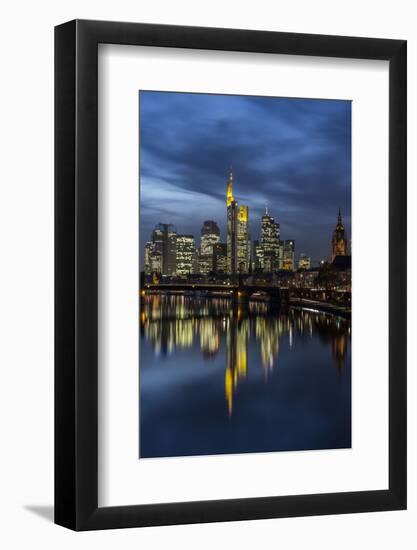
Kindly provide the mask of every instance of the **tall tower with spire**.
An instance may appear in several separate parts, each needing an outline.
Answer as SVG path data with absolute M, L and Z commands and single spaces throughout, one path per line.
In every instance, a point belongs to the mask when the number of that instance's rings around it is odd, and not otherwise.
M 227 218 L 227 272 L 232 275 L 237 273 L 237 222 L 238 204 L 233 195 L 233 173 L 231 169 L 227 185 L 226 196 Z
M 333 262 L 336 256 L 347 256 L 347 240 L 345 236 L 345 229 L 342 220 L 341 211 L 339 207 L 337 223 L 335 228 L 333 232 L 332 243 L 332 260 Z
M 234 275 L 238 273 L 247 273 L 249 269 L 249 248 L 248 225 L 248 220 L 249 214 L 248 207 L 244 205 L 239 205 L 233 194 L 233 173 L 231 169 L 226 191 L 227 225 L 227 270 L 229 274 Z
M 227 184 L 226 199 L 227 207 L 231 206 L 229 205 L 234 201 L 233 192 L 233 174 L 232 169 L 231 167 L 230 172 L 229 179 Z

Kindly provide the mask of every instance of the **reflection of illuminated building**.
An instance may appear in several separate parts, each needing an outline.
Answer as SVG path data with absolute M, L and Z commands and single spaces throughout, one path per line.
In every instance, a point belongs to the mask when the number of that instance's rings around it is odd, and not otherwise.
M 247 377 L 248 365 L 248 347 L 250 332 L 250 326 L 248 318 L 239 322 L 233 315 L 229 320 L 229 329 L 227 333 L 226 365 L 225 378 L 225 393 L 229 415 L 232 415 L 233 405 L 233 397 L 240 379 Z
M 186 348 L 190 347 L 193 343 L 193 325 L 192 320 L 188 319 L 184 320 L 180 320 L 170 322 L 175 325 L 175 345 L 179 347 Z
M 338 372 L 342 370 L 348 355 L 350 336 L 350 320 L 320 312 L 291 308 L 290 311 L 271 314 L 268 302 L 253 302 L 246 308 L 231 309 L 230 298 L 200 298 L 174 295 L 148 294 L 143 297 L 141 305 L 140 324 L 140 334 L 151 344 L 156 355 L 171 354 L 194 347 L 207 359 L 222 355 L 221 347 L 226 345 L 225 356 L 224 389 L 228 415 L 233 414 L 240 384 L 245 380 L 251 367 L 256 377 L 257 369 L 262 368 L 265 381 L 269 382 L 279 363 L 280 353 L 285 354 L 289 349 L 296 350 L 303 341 L 310 340 L 314 333 L 330 350 Z M 249 366 L 249 345 L 256 345 L 256 356 L 251 350 L 251 357 L 259 357 Z
M 275 362 L 278 356 L 279 348 L 279 342 L 281 334 L 280 324 L 278 320 L 260 316 L 256 318 L 255 329 L 256 338 L 259 342 L 260 346 L 261 358 L 263 368 L 267 371 L 272 369 Z
M 347 351 L 347 338 L 345 333 L 341 333 L 333 338 L 332 343 L 332 348 L 333 356 L 335 360 L 337 370 L 340 371 L 342 370 Z
M 200 343 L 200 347 L 202 352 L 205 357 L 212 357 L 218 353 L 220 346 L 220 339 L 219 332 L 217 324 L 213 319 L 209 318 L 202 318 L 199 323 Z

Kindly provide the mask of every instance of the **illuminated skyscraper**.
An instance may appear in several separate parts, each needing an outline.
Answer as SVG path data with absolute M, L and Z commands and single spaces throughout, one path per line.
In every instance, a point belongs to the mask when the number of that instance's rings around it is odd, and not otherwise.
M 202 249 L 198 250 L 198 273 L 204 275 L 208 274 L 213 271 L 213 254 L 209 255 L 203 255 L 201 254 L 201 250 Z
M 194 249 L 192 263 L 192 273 L 194 274 L 198 274 L 200 273 L 199 260 L 199 249 Z
M 195 251 L 195 241 L 193 235 L 178 235 L 177 238 L 176 266 L 176 275 L 190 275 L 193 271 L 193 258 Z
M 238 205 L 233 196 L 233 175 L 231 171 L 227 187 L 226 206 L 227 204 L 227 272 L 234 275 L 237 271 L 237 213 Z
M 262 218 L 261 231 L 261 242 L 263 253 L 263 263 L 262 267 L 265 272 L 272 272 L 280 268 L 279 262 L 280 258 L 280 226 L 268 212 L 267 207 Z
M 340 208 L 339 208 L 337 224 L 333 233 L 332 242 L 332 260 L 333 262 L 336 256 L 347 256 L 347 240 L 345 236 L 345 230 L 342 222 L 342 218 Z
M 243 205 L 238 206 L 237 219 L 237 265 L 239 273 L 247 273 L 249 270 L 249 249 L 248 226 L 248 207 Z
M 246 273 L 249 268 L 249 250 L 248 227 L 248 220 L 249 214 L 248 207 L 243 205 L 239 206 L 233 195 L 233 174 L 231 171 L 227 187 L 226 197 L 227 215 L 227 272 L 233 275 L 239 272 Z
M 255 271 L 258 271 L 263 269 L 264 260 L 264 256 L 262 244 L 258 240 L 254 240 L 253 243 L 253 266 L 252 266 Z
M 283 265 L 283 269 L 290 271 L 294 271 L 295 267 L 295 241 L 293 240 L 285 240 L 284 243 L 284 252 Z
M 214 272 L 219 273 L 227 273 L 227 245 L 223 243 L 216 243 L 213 248 L 213 268 Z
M 171 275 L 175 274 L 176 266 L 176 261 L 177 233 L 175 227 L 171 224 L 157 224 L 152 234 L 152 241 L 154 245 L 154 249 L 153 254 L 161 256 L 162 263 L 161 268 L 161 273 L 164 275 Z
M 279 270 L 282 270 L 284 267 L 284 242 L 281 240 L 279 240 L 278 255 L 278 264 L 277 266 Z
M 304 254 L 300 254 L 299 260 L 298 263 L 298 268 L 301 269 L 310 269 L 311 265 L 311 258 Z
M 213 253 L 214 247 L 220 240 L 220 231 L 217 223 L 211 220 L 206 220 L 203 224 L 201 231 L 201 243 L 199 253 L 199 269 L 200 273 L 206 274 L 214 270 L 213 261 Z
M 153 250 L 154 245 L 153 245 L 152 241 L 148 241 L 145 245 L 144 252 L 144 270 L 145 274 L 149 275 L 152 272 L 151 265 Z
M 203 226 L 201 230 L 201 248 L 200 246 L 201 254 L 204 256 L 213 254 L 213 248 L 216 243 L 220 242 L 220 231 L 217 223 L 211 220 L 206 220 L 208 221 L 204 221 Z
M 145 246 L 144 255 L 144 270 L 145 274 L 149 275 L 153 273 L 162 273 L 162 254 L 157 248 L 153 241 L 148 241 Z

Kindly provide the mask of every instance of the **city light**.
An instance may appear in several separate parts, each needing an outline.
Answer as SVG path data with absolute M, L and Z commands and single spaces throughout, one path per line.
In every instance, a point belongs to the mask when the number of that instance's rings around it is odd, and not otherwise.
M 259 226 L 260 239 L 251 239 L 249 232 L 250 206 L 239 203 L 233 189 L 235 182 L 232 170 L 226 185 L 225 217 L 226 225 L 226 240 L 222 241 L 219 226 L 215 220 L 203 220 L 199 245 L 193 235 L 179 233 L 174 225 L 169 223 L 157 223 L 144 249 L 144 282 L 149 289 L 149 284 L 156 285 L 162 290 L 163 285 L 177 285 L 173 290 L 186 293 L 187 289 L 207 293 L 210 284 L 212 293 L 221 293 L 224 286 L 252 288 L 247 297 L 252 300 L 257 294 L 256 289 L 277 287 L 289 290 L 291 301 L 306 300 L 340 304 L 350 308 L 351 274 L 346 235 L 341 212 L 339 208 L 334 231 L 327 234 L 332 260 L 321 259 L 314 265 L 310 256 L 304 252 L 300 253 L 296 263 L 296 244 L 294 239 L 281 239 L 281 227 L 267 207 L 260 220 L 252 220 L 253 227 Z M 242 299 L 241 289 L 236 295 Z M 266 295 L 272 296 L 267 289 Z

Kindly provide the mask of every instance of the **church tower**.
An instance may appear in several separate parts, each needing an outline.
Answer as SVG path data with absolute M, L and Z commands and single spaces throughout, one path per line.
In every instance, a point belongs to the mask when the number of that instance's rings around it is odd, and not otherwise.
M 338 218 L 337 222 L 334 232 L 333 230 L 332 247 L 332 263 L 336 256 L 347 256 L 347 240 L 345 236 L 345 230 L 342 222 L 342 218 L 340 209 L 339 207 Z

